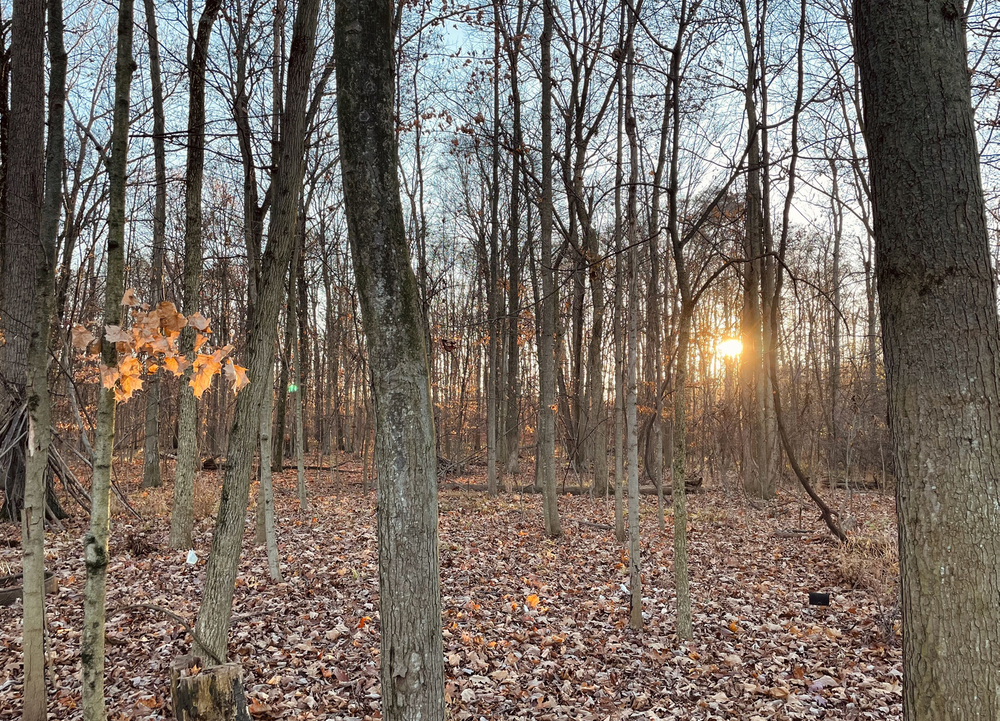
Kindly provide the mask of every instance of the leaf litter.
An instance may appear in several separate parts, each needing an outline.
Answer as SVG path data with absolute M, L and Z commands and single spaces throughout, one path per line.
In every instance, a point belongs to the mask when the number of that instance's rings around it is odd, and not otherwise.
M 635 633 L 628 628 L 627 554 L 610 531 L 587 524 L 613 524 L 613 500 L 560 496 L 564 536 L 555 541 L 542 538 L 540 497 L 508 494 L 492 500 L 479 493 L 445 491 L 440 494 L 440 551 L 446 699 L 450 719 L 602 720 L 607 719 L 901 719 L 901 673 L 895 586 L 869 586 L 843 571 L 842 553 L 817 522 L 800 522 L 781 507 L 799 503 L 792 495 L 761 509 L 717 489 L 689 496 L 689 544 L 695 640 L 679 644 L 674 634 L 671 517 L 665 534 L 657 530 L 655 498 L 641 497 L 644 630 Z M 357 465 L 342 469 L 333 483 L 328 472 L 310 472 L 310 514 L 298 514 L 294 472 L 275 474 L 282 583 L 270 582 L 263 548 L 253 544 L 253 508 L 248 511 L 244 550 L 236 585 L 228 657 L 242 665 L 250 713 L 256 719 L 380 719 L 378 588 L 374 493 L 362 494 Z M 120 514 L 113 523 L 108 588 L 106 693 L 109 719 L 170 719 L 169 666 L 172 658 L 190 652 L 191 638 L 184 623 L 147 606 L 159 606 L 194 624 L 214 522 L 210 515 L 196 523 L 196 566 L 186 564 L 187 552 L 169 550 L 166 512 L 142 521 Z M 45 538 L 47 563 L 59 579 L 59 591 L 47 598 L 50 719 L 80 719 L 79 650 L 85 571 L 80 552 L 86 519 L 78 516 Z M 0 609 L 0 721 L 21 717 L 21 602 Z M 853 508 L 860 528 L 894 529 L 893 499 L 875 494 L 855 494 Z M 19 529 L 9 524 L 0 530 L 0 568 L 19 568 Z M 830 606 L 808 606 L 808 592 L 829 592 Z M 805 525 L 805 533 L 784 533 L 790 525 Z M 217 486 L 222 472 L 202 472 Z M 169 499 L 170 487 L 149 492 Z

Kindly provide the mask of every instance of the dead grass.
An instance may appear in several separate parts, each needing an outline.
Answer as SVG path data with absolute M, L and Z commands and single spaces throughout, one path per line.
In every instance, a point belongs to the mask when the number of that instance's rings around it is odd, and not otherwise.
M 896 645 L 900 639 L 899 561 L 897 539 L 894 528 L 882 527 L 867 527 L 861 529 L 838 549 L 835 570 L 842 584 L 870 592 L 875 602 L 876 608 L 873 619 L 883 642 Z
M 195 475 L 193 497 L 193 510 L 195 520 L 201 520 L 214 515 L 218 508 L 221 492 L 221 474 L 217 472 L 200 472 Z M 157 488 L 142 489 L 129 494 L 129 501 L 143 517 L 169 517 L 173 502 L 173 484 L 169 483 Z M 112 515 L 124 514 L 125 509 L 117 497 L 112 496 Z
M 894 594 L 898 585 L 899 563 L 896 535 L 887 529 L 866 528 L 851 536 L 848 542 L 838 549 L 837 570 L 841 582 L 853 588 L 868 590 L 880 594 Z

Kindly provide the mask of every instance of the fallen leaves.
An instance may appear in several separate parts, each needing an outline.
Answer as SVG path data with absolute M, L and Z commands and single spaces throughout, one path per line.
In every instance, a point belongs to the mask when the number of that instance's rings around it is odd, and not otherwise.
M 829 545 L 772 537 L 775 521 L 718 493 L 690 496 L 690 540 L 695 641 L 680 645 L 673 634 L 672 542 L 656 530 L 655 499 L 642 498 L 645 630 L 637 634 L 627 630 L 628 598 L 618 588 L 627 575 L 611 532 L 567 525 L 567 535 L 554 545 L 541 539 L 539 497 L 487 499 L 482 495 L 448 491 L 440 496 L 441 578 L 446 693 L 449 719 L 584 719 L 870 719 L 886 721 L 901 719 L 900 650 L 877 633 L 877 599 L 868 591 L 838 586 Z M 308 475 L 316 521 L 295 526 L 295 472 L 275 475 L 283 583 L 268 582 L 264 553 L 247 536 L 236 585 L 229 656 L 243 665 L 248 709 L 255 718 L 375 719 L 381 717 L 378 578 L 373 495 L 359 494 L 360 469 L 352 464 L 340 468 L 341 484 L 332 486 L 328 470 Z M 108 650 L 109 718 L 169 719 L 169 660 L 190 650 L 191 637 L 170 619 L 128 614 L 115 618 L 115 635 L 126 643 Z M 50 606 L 51 668 L 60 691 L 49 711 L 57 719 L 78 718 L 78 650 L 84 570 L 77 543 L 86 519 L 74 518 L 46 544 L 61 584 Z M 193 620 L 200 592 L 199 573 L 163 543 L 145 558 L 114 551 L 109 569 L 109 608 L 127 601 L 157 603 Z M 602 499 L 562 497 L 563 517 L 607 523 L 613 506 Z M 0 720 L 21 715 L 17 681 L 0 690 Z M 21 663 L 17 633 L 0 640 L 0 667 L 8 671 Z M 806 605 L 806 590 L 829 590 L 834 604 L 821 610 Z M 211 547 L 211 522 L 197 525 L 195 545 L 200 555 Z M 118 518 L 111 547 L 122 549 L 132 521 Z M 167 539 L 167 517 L 146 520 L 153 538 Z M 17 629 L 19 606 L 0 610 L 0 626 Z M 0 561 L 16 560 L 20 549 L 0 547 Z M 880 499 L 878 514 L 892 513 L 891 499 Z M 149 492 L 171 497 L 170 485 Z

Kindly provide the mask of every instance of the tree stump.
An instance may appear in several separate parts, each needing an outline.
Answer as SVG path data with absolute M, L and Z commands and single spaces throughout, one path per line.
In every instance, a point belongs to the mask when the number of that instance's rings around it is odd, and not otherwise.
M 205 668 L 202 658 L 191 655 L 185 655 L 174 660 L 171 664 L 171 696 L 175 718 L 179 721 L 250 721 L 242 681 L 241 665 L 233 663 Z

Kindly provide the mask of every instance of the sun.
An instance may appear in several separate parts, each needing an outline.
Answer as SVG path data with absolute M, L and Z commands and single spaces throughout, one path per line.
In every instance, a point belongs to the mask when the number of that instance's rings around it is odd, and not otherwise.
M 740 356 L 742 349 L 742 344 L 739 339 L 731 338 L 723 340 L 718 343 L 717 350 L 722 356 L 733 358 Z

